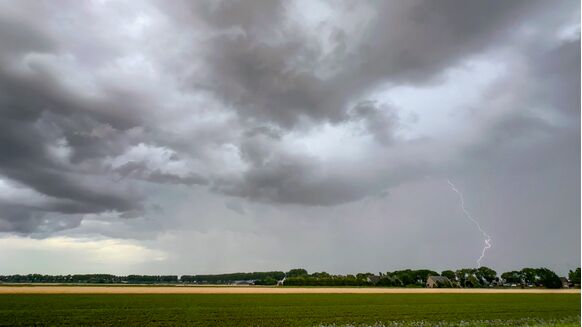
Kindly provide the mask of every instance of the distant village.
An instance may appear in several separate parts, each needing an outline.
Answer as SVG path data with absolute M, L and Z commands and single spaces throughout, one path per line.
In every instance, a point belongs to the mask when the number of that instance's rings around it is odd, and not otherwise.
M 334 275 L 324 272 L 309 273 L 304 269 L 293 269 L 287 272 L 277 271 L 204 275 L 133 275 L 121 276 L 106 274 L 43 275 L 39 274 L 15 275 L 6 275 L 0 276 L 0 283 L 8 284 L 13 283 L 102 284 L 170 284 L 193 285 L 278 286 L 283 286 L 372 287 L 468 288 L 580 288 L 580 268 L 569 271 L 568 276 L 560 277 L 552 271 L 546 268 L 523 268 L 522 270 L 505 272 L 498 276 L 496 271 L 487 267 L 446 270 L 439 273 L 426 269 L 413 270 L 409 269 L 376 274 L 370 273 L 363 273 L 343 275 Z

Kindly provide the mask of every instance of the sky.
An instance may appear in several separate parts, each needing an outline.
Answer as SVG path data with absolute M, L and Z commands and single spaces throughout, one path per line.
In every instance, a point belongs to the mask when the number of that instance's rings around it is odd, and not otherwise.
M 484 245 L 483 235 L 463 213 L 459 196 L 448 186 L 449 179 L 464 196 L 464 205 L 491 238 L 491 245 L 481 263 L 500 272 L 527 267 L 547 267 L 563 275 L 580 264 L 580 1 L 481 0 L 339 1 L 324 0 L 166 1 L 0 1 L 0 274 L 33 273 L 195 274 L 298 269 L 335 273 L 384 272 L 407 268 L 454 269 L 476 266 Z

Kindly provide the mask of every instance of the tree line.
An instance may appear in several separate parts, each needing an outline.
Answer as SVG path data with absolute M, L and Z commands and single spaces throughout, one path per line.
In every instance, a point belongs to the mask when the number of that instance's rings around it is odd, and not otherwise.
M 236 281 L 251 281 L 258 285 L 273 285 L 277 284 L 277 281 L 281 280 L 286 276 L 285 272 L 279 271 L 271 271 L 269 272 L 234 273 L 209 275 L 185 275 L 181 276 L 180 281 L 184 283 L 209 284 L 230 284 Z
M 524 268 L 519 271 L 505 272 L 498 276 L 496 270 L 486 267 L 466 268 L 455 270 L 446 270 L 439 273 L 429 269 L 420 269 L 416 270 L 408 269 L 376 274 L 368 273 L 360 273 L 353 275 L 333 275 L 323 272 L 310 274 L 303 269 L 296 269 L 289 272 L 285 281 L 285 285 L 292 286 L 375 286 L 398 287 L 425 287 L 427 280 L 429 276 L 444 276 L 451 282 L 439 287 L 457 287 L 470 288 L 493 287 L 533 287 L 560 288 L 564 286 L 563 282 L 557 274 L 546 268 Z M 580 285 L 580 267 L 568 273 L 568 286 Z
M 224 284 L 242 283 L 258 285 L 277 285 L 280 281 L 285 286 L 372 286 L 395 287 L 424 287 L 429 276 L 444 276 L 451 282 L 445 286 L 452 287 L 477 288 L 482 287 L 535 287 L 558 288 L 563 287 L 563 281 L 552 271 L 546 268 L 523 268 L 522 270 L 505 272 L 498 276 L 496 271 L 487 267 L 467 268 L 455 270 L 446 270 L 439 273 L 429 269 L 408 269 L 376 274 L 370 273 L 362 273 L 343 275 L 335 275 L 324 272 L 309 273 L 304 269 L 293 269 L 287 272 L 280 271 L 237 273 L 206 275 L 183 275 L 179 277 L 175 275 L 134 275 L 120 276 L 108 274 L 43 275 L 42 274 L 8 275 L 0 276 L 0 283 L 33 283 L 116 284 Z M 580 267 L 569 272 L 567 280 L 572 285 L 580 286 Z
M 120 283 L 139 284 L 156 284 L 163 283 L 167 284 L 179 282 L 179 277 L 176 275 L 136 275 L 118 276 L 110 274 L 85 274 L 63 275 L 52 275 L 34 274 L 20 275 L 0 275 L 0 282 L 9 283 L 77 283 L 81 284 L 85 283 L 90 284 L 116 284 Z
M 21 275 L 19 274 L 13 275 L 0 275 L 0 283 L 57 283 L 64 284 L 68 283 L 77 284 L 148 284 L 175 284 L 179 283 L 190 284 L 229 284 L 242 281 L 258 285 L 276 285 L 278 281 L 285 277 L 285 272 L 279 271 L 274 271 L 270 272 L 233 273 L 229 274 L 207 275 L 185 275 L 181 276 L 173 275 L 134 275 L 120 276 L 109 274 L 90 274 L 56 275 L 32 274 Z

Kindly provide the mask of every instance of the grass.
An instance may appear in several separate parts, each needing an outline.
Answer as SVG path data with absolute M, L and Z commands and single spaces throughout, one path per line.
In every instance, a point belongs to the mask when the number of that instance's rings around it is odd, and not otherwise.
M 521 326 L 525 325 L 554 326 L 580 326 L 580 294 L 574 294 L 131 294 L 0 294 L 0 326 L 23 325 L 80 326 L 113 325 L 136 326 L 168 326 L 177 325 L 200 326 L 406 326 L 428 326 L 432 325 L 447 326 Z

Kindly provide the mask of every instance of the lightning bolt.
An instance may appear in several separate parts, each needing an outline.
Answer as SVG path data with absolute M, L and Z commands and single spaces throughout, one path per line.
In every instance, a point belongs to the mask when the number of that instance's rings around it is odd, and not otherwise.
M 487 250 L 492 247 L 491 242 L 491 237 L 484 231 L 479 223 L 470 213 L 465 207 L 464 199 L 463 195 L 449 179 L 447 181 L 452 190 L 459 196 L 462 210 L 467 218 L 473 222 L 484 237 L 484 242 L 485 244 L 482 251 L 481 255 L 477 261 L 477 268 L 481 268 L 481 261 L 484 257 Z

